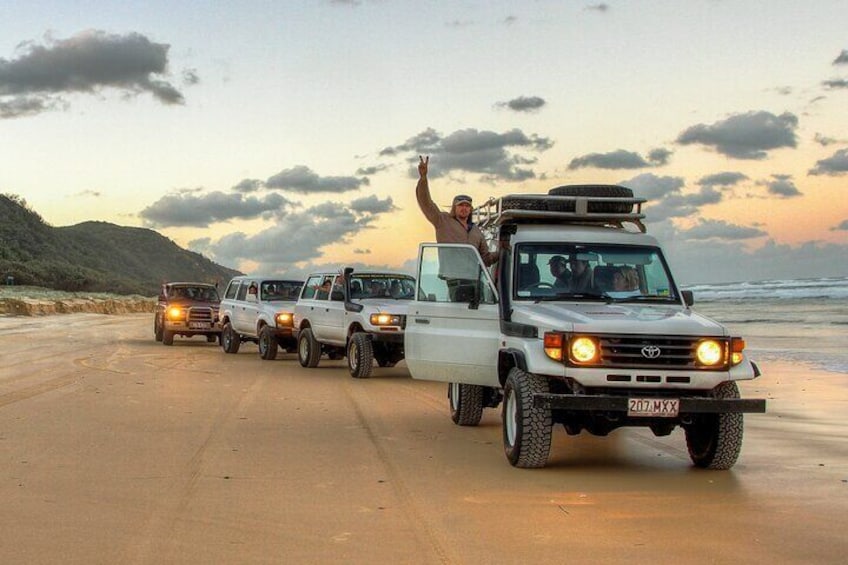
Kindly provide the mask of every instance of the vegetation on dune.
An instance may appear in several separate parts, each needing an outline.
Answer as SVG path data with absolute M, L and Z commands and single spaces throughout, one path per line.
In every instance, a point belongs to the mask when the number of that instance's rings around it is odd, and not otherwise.
M 150 229 L 118 226 L 107 222 L 88 221 L 72 226 L 56 228 L 49 225 L 19 195 L 0 195 L 0 284 L 5 284 L 7 277 L 13 277 L 15 285 L 30 285 L 68 291 L 90 291 L 151 296 L 157 294 L 160 286 L 164 281 L 185 280 L 224 284 L 239 272 L 217 264 L 199 254 L 181 248 L 169 239 Z

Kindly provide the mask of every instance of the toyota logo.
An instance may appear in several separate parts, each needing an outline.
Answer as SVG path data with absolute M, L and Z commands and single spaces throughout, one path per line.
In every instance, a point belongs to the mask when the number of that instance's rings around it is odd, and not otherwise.
M 648 359 L 655 359 L 661 356 L 661 349 L 657 346 L 649 345 L 642 348 L 641 351 L 642 356 Z

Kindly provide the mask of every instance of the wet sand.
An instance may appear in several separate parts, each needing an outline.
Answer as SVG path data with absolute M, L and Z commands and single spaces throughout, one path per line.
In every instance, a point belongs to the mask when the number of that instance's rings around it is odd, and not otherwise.
M 499 412 L 488 409 L 479 428 L 459 428 L 450 422 L 444 385 L 410 380 L 404 364 L 391 369 L 375 369 L 372 379 L 353 380 L 340 361 L 322 361 L 318 369 L 302 369 L 292 354 L 261 362 L 254 344 L 244 344 L 238 355 L 226 355 L 200 338 L 178 338 L 172 348 L 153 342 L 151 314 L 116 315 L 73 314 L 35 318 L 0 318 L 0 501 L 0 563 L 494 563 L 562 562 L 577 563 L 844 563 L 848 550 L 848 375 L 812 370 L 797 364 L 763 364 L 764 377 L 741 385 L 743 396 L 769 398 L 767 414 L 746 416 L 746 435 L 739 463 L 729 472 L 692 469 L 681 431 L 660 439 L 645 430 L 618 430 L 606 438 L 567 435 L 557 427 L 549 467 L 536 471 L 510 468 L 502 452 Z

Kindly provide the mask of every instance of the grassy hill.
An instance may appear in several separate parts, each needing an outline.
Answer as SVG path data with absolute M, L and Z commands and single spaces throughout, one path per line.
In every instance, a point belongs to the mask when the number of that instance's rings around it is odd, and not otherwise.
M 162 282 L 172 280 L 186 280 L 226 284 L 228 280 L 240 272 L 217 264 L 199 254 L 181 248 L 169 239 L 150 229 L 119 226 L 105 222 L 90 221 L 71 226 L 57 228 L 50 226 L 19 197 L 12 195 L 0 195 L 0 284 L 4 284 L 7 276 L 13 276 L 16 284 L 40 286 L 68 291 L 91 291 L 129 294 L 156 295 Z

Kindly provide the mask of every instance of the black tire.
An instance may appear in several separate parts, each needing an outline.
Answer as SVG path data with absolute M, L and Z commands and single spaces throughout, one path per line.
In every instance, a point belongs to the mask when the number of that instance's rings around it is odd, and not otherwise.
M 278 351 L 278 342 L 277 337 L 273 332 L 269 326 L 265 325 L 261 329 L 259 334 L 258 347 L 261 359 L 266 360 L 272 360 L 276 359 Z
M 174 332 L 163 328 L 162 337 L 162 343 L 167 346 L 172 346 L 174 341 L 174 336 L 175 336 Z
M 685 436 L 690 458 L 695 466 L 706 469 L 717 470 L 726 470 L 731 468 L 736 462 L 740 453 L 743 436 L 743 413 L 738 413 L 702 414 L 696 422 L 685 427 Z M 738 387 L 734 381 L 726 381 L 715 388 L 712 392 L 712 396 L 716 398 L 740 398 Z
M 158 317 L 159 316 L 155 316 L 154 321 L 154 337 L 156 342 L 163 342 L 163 329 L 160 321 Z
M 550 189 L 548 194 L 556 196 L 575 196 L 616 197 L 633 198 L 633 191 L 625 187 L 614 185 L 566 185 Z M 605 213 L 622 214 L 631 213 L 633 207 L 632 203 L 589 202 L 588 213 Z M 560 202 L 550 201 L 548 205 L 550 210 L 569 212 L 575 212 L 574 202 Z
M 372 344 L 370 337 L 366 333 L 358 332 L 352 335 L 348 343 L 347 354 L 348 366 L 351 376 L 355 378 L 368 378 L 372 371 L 374 359 Z
M 314 337 L 311 328 L 305 328 L 300 331 L 298 337 L 298 359 L 302 367 L 313 368 L 318 366 L 321 354 L 321 346 Z
M 238 353 L 241 342 L 240 336 L 233 329 L 231 324 L 228 320 L 222 328 L 221 339 L 220 339 L 222 348 L 225 353 L 232 354 Z
M 476 385 L 456 383 L 448 383 L 448 393 L 451 418 L 454 423 L 461 426 L 476 426 L 481 422 L 483 411 L 483 393 L 484 387 Z
M 504 397 L 502 419 L 504 451 L 509 461 L 513 466 L 521 468 L 540 468 L 545 466 L 549 455 L 552 435 L 552 419 L 550 409 L 537 408 L 533 404 L 533 393 L 549 393 L 549 383 L 546 378 L 513 367 L 509 372 L 504 388 Z

